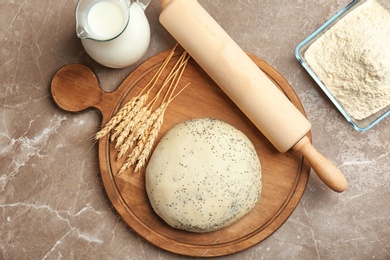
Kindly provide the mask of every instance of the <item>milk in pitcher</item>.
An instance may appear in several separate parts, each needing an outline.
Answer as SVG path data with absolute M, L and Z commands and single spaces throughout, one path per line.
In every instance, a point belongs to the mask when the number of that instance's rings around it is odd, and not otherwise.
M 80 7 L 76 7 L 77 34 L 81 40 L 84 48 L 89 55 L 96 61 L 105 66 L 113 68 L 123 68 L 134 64 L 146 53 L 150 40 L 150 27 L 144 11 L 150 1 L 142 1 L 138 0 L 129 6 L 129 1 L 119 0 L 79 0 Z

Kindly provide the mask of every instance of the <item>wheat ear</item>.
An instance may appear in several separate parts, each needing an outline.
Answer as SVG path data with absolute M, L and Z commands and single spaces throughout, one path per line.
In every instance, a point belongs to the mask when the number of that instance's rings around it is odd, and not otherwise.
M 115 116 L 111 118 L 104 128 L 103 128 L 96 134 L 95 138 L 96 140 L 100 139 L 109 133 L 131 110 L 135 105 L 138 100 L 138 98 L 133 98 L 128 102 L 117 112 Z
M 117 175 L 118 176 L 133 165 L 134 165 L 142 151 L 144 147 L 147 136 L 143 135 L 142 139 L 138 142 L 136 147 L 133 149 L 132 153 L 128 156 L 126 161 L 122 166 L 119 171 Z
M 173 96 L 173 94 L 178 84 L 186 66 L 190 57 L 186 58 L 187 54 L 186 51 L 180 58 L 180 63 L 177 70 L 175 72 L 180 72 L 175 75 L 162 102 L 164 102 L 160 106 L 156 111 L 159 111 L 154 115 L 156 115 L 156 119 L 152 125 L 151 124 L 151 129 L 142 150 L 141 154 L 137 155 L 139 160 L 131 160 L 137 163 L 134 172 L 137 172 L 143 167 L 150 156 L 154 143 L 157 137 L 163 123 L 165 112 L 168 106 L 184 89 L 188 87 L 190 83 L 186 84 L 177 94 Z M 168 101 L 163 101 L 168 97 Z M 175 77 L 178 75 L 178 78 Z
M 134 120 L 129 121 L 125 127 L 122 130 L 116 140 L 115 148 L 116 148 L 120 147 L 129 135 L 130 133 L 134 131 L 134 130 L 140 122 L 141 122 L 147 117 L 150 112 L 147 107 L 142 107 L 138 113 L 137 113 L 133 119 Z
M 156 109 L 153 113 L 149 113 L 148 117 L 140 123 L 138 127 L 132 132 L 126 140 L 119 148 L 118 159 L 120 158 L 127 153 L 127 152 L 133 145 L 136 141 L 142 138 L 142 135 L 147 135 L 150 127 L 157 118 L 161 112 L 162 112 L 163 108 L 161 105 L 160 107 Z
M 137 101 L 133 107 L 127 114 L 127 115 L 123 117 L 121 121 L 117 126 L 113 128 L 113 132 L 110 139 L 111 142 L 115 141 L 129 123 L 135 118 L 142 108 L 146 102 L 148 95 L 145 94 L 140 97 L 139 97 Z
M 129 128 L 130 128 L 130 132 L 128 133 L 123 132 L 123 135 L 118 137 L 118 139 L 115 147 L 117 148 L 119 152 L 117 158 L 118 159 L 119 159 L 133 146 L 134 142 L 140 139 L 141 139 L 141 135 L 143 134 L 143 125 L 147 122 L 149 117 L 150 117 L 151 110 L 150 110 L 145 107 L 140 119 L 136 122 L 137 121 L 132 121 Z
M 169 62 L 173 55 L 178 45 L 177 43 L 168 55 L 161 66 L 160 66 L 158 70 L 144 88 L 142 88 L 139 94 L 128 101 L 106 124 L 95 136 L 95 139 L 98 140 L 102 138 L 108 134 L 112 130 L 134 109 L 136 104 L 142 99 L 141 95 L 147 88 L 148 90 L 148 95 L 150 91 L 156 84 L 166 66 Z M 110 139 L 114 140 L 116 137 L 116 135 Z M 151 86 L 149 89 L 147 87 Z M 136 110 L 133 114 L 137 112 Z
M 175 79 L 178 71 L 182 65 L 181 63 L 183 58 L 183 54 L 178 61 L 174 66 L 173 70 L 171 70 L 164 82 L 162 86 L 157 93 L 153 98 L 146 106 L 146 108 L 142 108 L 139 112 L 137 112 L 130 122 L 125 122 L 118 128 L 119 136 L 116 133 L 113 137 L 117 138 L 115 147 L 118 148 L 119 146 L 119 152 L 117 158 L 121 158 L 132 146 L 136 140 L 140 138 L 140 137 L 154 121 L 154 119 L 149 120 L 149 116 L 151 115 L 151 111 L 153 107 L 157 101 L 162 91 L 167 84 L 172 78 Z M 160 68 L 158 73 L 156 75 L 160 76 L 163 70 L 168 63 L 173 52 L 171 52 L 169 58 L 166 59 L 164 63 Z M 151 88 L 143 95 L 149 95 L 151 90 L 157 82 L 156 79 Z
M 161 106 L 161 111 L 157 118 L 154 122 L 148 135 L 146 139 L 146 141 L 141 152 L 137 157 L 138 157 L 137 163 L 134 172 L 138 172 L 145 164 L 150 155 L 153 145 L 157 137 L 163 123 L 165 111 L 168 105 L 168 101 L 162 105 Z

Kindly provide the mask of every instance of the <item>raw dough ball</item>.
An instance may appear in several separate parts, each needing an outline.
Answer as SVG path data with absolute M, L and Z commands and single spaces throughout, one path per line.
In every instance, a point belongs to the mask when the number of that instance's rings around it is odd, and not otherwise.
M 179 124 L 172 128 L 162 139 L 154 151 L 146 169 L 146 188 L 149 199 L 153 208 L 158 215 L 172 227 L 194 232 L 206 232 L 216 230 L 234 223 L 254 208 L 261 194 L 262 183 L 260 162 L 253 145 L 243 133 L 230 125 L 215 119 L 194 119 Z

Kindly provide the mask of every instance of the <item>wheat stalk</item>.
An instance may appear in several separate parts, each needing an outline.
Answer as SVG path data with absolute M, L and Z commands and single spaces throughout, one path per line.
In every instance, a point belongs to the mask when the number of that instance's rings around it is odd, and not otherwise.
M 163 99 L 162 103 L 158 109 L 157 108 L 158 113 L 155 113 L 156 118 L 154 122 L 151 126 L 151 129 L 147 137 L 145 144 L 142 144 L 142 150 L 140 154 L 137 153 L 136 155 L 139 159 L 133 158 L 129 159 L 129 163 L 124 170 L 130 167 L 137 162 L 134 172 L 137 172 L 143 167 L 150 156 L 152 148 L 160 130 L 163 123 L 165 112 L 168 106 L 189 84 L 185 85 L 177 94 L 173 96 L 173 94 L 178 84 L 186 66 L 190 57 L 187 57 L 186 51 L 180 58 L 177 64 L 179 64 L 178 68 L 175 72 L 175 76 L 174 76 L 166 94 Z M 164 100 L 168 97 L 168 101 Z
M 118 148 L 119 153 L 118 154 L 117 158 L 120 159 L 133 145 L 137 140 L 141 139 L 142 134 L 147 130 L 146 123 L 147 125 L 150 117 L 151 110 L 145 110 L 144 114 L 143 112 L 142 118 L 137 121 L 137 123 L 132 124 L 132 126 L 129 134 L 123 133 L 123 137 L 125 138 L 124 142 L 120 142 L 119 137 L 115 147 Z
M 132 99 L 121 108 L 114 117 L 111 118 L 104 128 L 103 128 L 96 134 L 95 138 L 96 140 L 100 139 L 109 133 L 123 118 L 124 117 L 130 112 L 135 105 L 138 100 L 139 100 L 138 97 Z
M 146 136 L 142 136 L 144 137 L 138 142 L 137 146 L 133 149 L 132 153 L 128 156 L 126 161 L 122 166 L 119 171 L 117 175 L 118 176 L 126 170 L 133 166 L 137 160 L 137 159 L 141 153 L 143 148 L 144 148 Z
M 147 118 L 150 111 L 148 108 L 149 107 L 142 107 L 140 110 L 131 121 L 128 122 L 124 128 L 120 133 L 116 140 L 115 148 L 119 148 L 123 143 L 129 135 L 131 133 L 135 130 L 138 124 L 143 121 Z
M 163 107 L 161 105 L 160 107 L 156 109 L 153 113 L 149 113 L 148 117 L 140 123 L 138 127 L 132 132 L 126 140 L 119 148 L 118 159 L 122 157 L 133 145 L 137 140 L 141 139 L 142 135 L 146 135 L 148 132 L 148 130 L 153 123 L 158 117 L 162 111 Z
M 182 63 L 184 56 L 188 53 L 184 53 L 179 59 L 174 66 L 163 83 L 162 86 L 152 100 L 145 107 L 140 109 L 139 111 L 135 111 L 135 115 L 133 117 L 129 117 L 129 120 L 124 120 L 122 124 L 115 132 L 119 134 L 114 134 L 113 136 L 114 140 L 116 137 L 116 143 L 115 148 L 119 148 L 119 152 L 117 158 L 121 158 L 132 146 L 135 141 L 143 134 L 154 121 L 154 118 L 149 118 L 152 109 L 159 97 L 162 91 L 167 84 L 171 80 L 175 80 L 178 70 L 182 67 Z M 145 95 L 148 96 L 151 89 L 149 89 Z M 172 83 L 168 88 L 168 92 L 171 87 Z M 152 116 L 156 117 L 156 113 Z
M 175 71 L 175 76 L 174 76 L 166 94 L 163 99 L 161 106 L 157 109 L 158 113 L 155 114 L 156 118 L 155 122 L 151 125 L 151 129 L 146 142 L 140 155 L 139 156 L 134 172 L 138 172 L 145 164 L 150 155 L 153 145 L 157 137 L 163 123 L 165 112 L 168 106 L 189 84 L 185 85 L 174 97 L 173 94 L 180 80 L 186 66 L 190 57 L 189 57 L 187 52 L 184 52 L 175 65 L 175 68 L 178 63 L 178 67 Z M 167 102 L 165 100 L 169 92 L 169 98 Z
M 118 175 L 132 166 L 136 164 L 134 172 L 138 172 L 145 164 L 147 160 L 150 156 L 152 148 L 160 130 L 163 123 L 165 112 L 170 102 L 180 94 L 185 88 L 189 86 L 189 82 L 174 96 L 164 103 L 152 113 L 150 117 L 145 121 L 143 126 L 140 127 L 138 135 L 139 141 L 133 151 L 128 157 L 125 163 L 122 167 L 118 174 Z M 126 147 L 121 156 L 127 151 L 132 144 L 132 143 Z
M 142 109 L 149 95 L 145 94 L 140 97 L 133 107 L 128 113 L 127 115 L 123 117 L 121 121 L 112 129 L 113 131 L 110 141 L 112 142 L 115 141 L 128 125 L 130 123 L 135 119 Z
M 158 91 L 149 102 L 147 102 L 152 89 L 155 87 L 163 72 L 171 59 L 178 44 L 176 44 L 157 71 L 149 81 L 140 91 L 138 95 L 129 100 L 107 123 L 95 136 L 96 139 L 100 139 L 112 131 L 110 141 L 115 142 L 115 147 L 118 151 L 117 160 L 127 154 L 126 161 L 121 167 L 117 175 L 119 175 L 131 167 L 135 165 L 134 172 L 138 172 L 146 163 L 149 157 L 156 139 L 163 123 L 165 112 L 168 106 L 189 84 L 185 85 L 182 89 L 175 94 L 179 82 L 190 57 L 187 52 L 184 51 L 167 75 Z M 154 106 L 156 106 L 160 96 L 166 87 L 168 87 L 161 101 L 159 101 L 160 105 L 153 111 Z
M 148 120 L 153 123 L 149 125 L 150 131 L 144 131 L 141 137 L 136 146 L 133 150 L 128 156 L 125 162 L 117 174 L 119 175 L 123 172 L 128 169 L 132 166 L 136 164 L 136 168 L 133 172 L 137 172 L 144 164 L 149 155 L 154 142 L 157 137 L 162 125 L 163 119 L 163 115 L 167 107 L 168 103 L 164 103 L 154 112 L 154 120 Z
M 165 111 L 168 105 L 168 102 L 164 103 L 159 107 L 161 108 L 159 112 L 158 116 L 152 125 L 149 133 L 146 139 L 146 143 L 143 146 L 143 148 L 141 152 L 138 156 L 138 161 L 135 168 L 134 172 L 138 172 L 145 164 L 146 161 L 149 157 L 154 143 L 157 137 L 162 125 L 164 118 Z
M 169 103 L 189 85 L 189 83 L 185 86 L 184 86 L 182 90 L 180 90 L 174 97 L 173 95 L 181 78 L 187 64 L 190 57 L 189 55 L 187 58 L 185 58 L 187 55 L 186 51 L 183 55 L 183 60 L 181 64 L 180 64 L 178 77 L 174 85 L 173 86 L 173 81 L 171 84 L 171 91 L 166 93 L 166 95 L 163 100 L 162 102 L 164 102 L 167 96 L 168 97 L 168 103 Z M 169 96 L 168 94 L 169 92 Z
M 137 112 L 139 107 L 140 107 L 145 103 L 151 89 L 155 86 L 163 71 L 173 56 L 178 44 L 176 44 L 157 71 L 153 76 L 150 81 L 146 84 L 144 88 L 142 88 L 139 94 L 131 99 L 117 112 L 115 116 L 111 118 L 101 130 L 95 135 L 95 139 L 98 140 L 104 137 L 120 123 L 121 123 L 124 118 L 127 120 L 131 120 L 132 116 Z M 147 93 L 148 95 L 140 96 L 149 87 L 150 87 Z M 115 139 L 117 135 L 115 135 L 110 139 Z M 121 128 L 118 128 L 119 133 Z

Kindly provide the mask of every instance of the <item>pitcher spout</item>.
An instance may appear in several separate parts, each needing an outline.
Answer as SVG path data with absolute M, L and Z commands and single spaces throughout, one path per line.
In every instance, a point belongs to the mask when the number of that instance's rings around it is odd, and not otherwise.
M 89 38 L 89 34 L 87 31 L 88 24 L 87 21 L 87 11 L 91 6 L 91 4 L 87 1 L 79 0 L 77 3 L 75 10 L 76 30 L 76 36 L 82 39 L 86 39 Z
M 140 7 L 144 10 L 147 8 L 151 1 L 152 0 L 136 0 L 136 3 L 140 5 Z
M 88 38 L 88 34 L 84 28 L 77 26 L 76 27 L 76 34 L 79 38 L 83 39 L 87 39 Z

